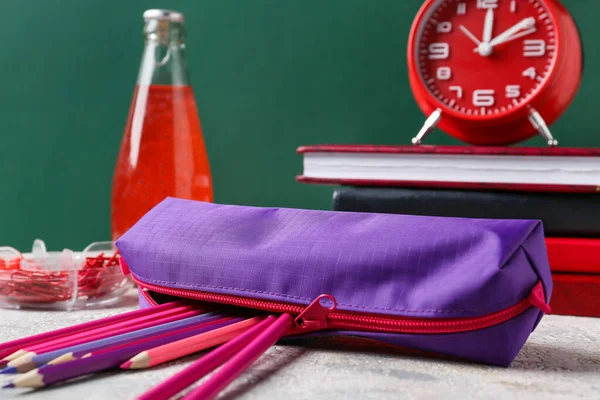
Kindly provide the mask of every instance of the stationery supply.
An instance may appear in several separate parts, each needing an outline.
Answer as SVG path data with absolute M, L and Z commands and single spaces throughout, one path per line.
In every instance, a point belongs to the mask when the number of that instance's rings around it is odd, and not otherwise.
M 596 193 L 552 193 L 470 190 L 450 189 L 442 190 L 424 187 L 359 187 L 345 186 L 334 189 L 332 209 L 340 211 L 353 211 L 474 218 L 517 219 L 538 219 L 542 221 L 546 236 L 567 238 L 575 237 L 568 242 L 561 243 L 563 247 L 576 245 L 580 240 L 583 248 L 586 243 L 592 251 L 595 236 L 600 236 L 600 214 L 596 210 L 600 203 L 600 196 Z M 554 246 L 559 245 L 554 238 Z
M 155 313 L 155 314 L 113 324 L 77 334 L 70 335 L 68 338 L 60 338 L 23 348 L 7 357 L 12 367 L 29 361 L 40 354 L 69 346 L 73 346 L 88 342 L 105 338 L 173 321 L 180 319 L 182 315 L 187 316 L 192 316 L 197 313 L 192 306 L 183 306 Z
M 263 331 L 258 334 L 255 338 L 237 353 L 218 371 L 205 383 L 201 385 L 184 397 L 187 400 L 201 400 L 214 398 L 218 393 L 230 383 L 246 368 L 291 329 L 293 322 L 293 317 L 288 314 L 282 314 Z
M 234 305 L 274 313 L 287 313 L 295 317 L 291 333 L 347 334 L 371 338 L 397 345 L 498 365 L 509 365 L 548 308 L 552 286 L 544 242 L 543 229 L 539 221 L 467 219 L 232 206 L 168 198 L 151 210 L 117 241 L 117 245 L 123 257 L 123 267 L 137 283 L 145 304 L 156 304 L 155 295 L 160 294 L 214 303 Z
M 34 308 L 72 310 L 91 307 L 104 307 L 118 302 L 123 294 L 132 287 L 132 282 L 121 273 L 118 261 L 121 255 L 115 250 L 113 242 L 95 242 L 86 247 L 81 253 L 66 249 L 61 252 L 48 252 L 43 240 L 35 239 L 31 253 L 23 253 L 11 247 L 0 247 L 0 306 L 11 308 Z
M 158 306 L 153 309 L 142 309 L 105 318 L 100 320 L 92 321 L 64 328 L 49 332 L 42 333 L 32 336 L 15 340 L 0 344 L 0 357 L 5 357 L 12 353 L 18 352 L 22 348 L 46 342 L 50 339 L 63 339 L 70 336 L 102 327 L 110 326 L 123 321 L 144 317 L 155 314 L 178 307 L 185 303 L 181 301 L 177 301 Z
M 297 178 L 300 182 L 349 185 L 354 186 L 386 186 L 436 188 L 554 192 L 596 192 L 600 184 L 600 151 L 596 149 L 563 148 L 448 146 L 385 146 L 363 145 L 321 145 L 317 146 L 301 146 L 297 151 L 303 158 L 303 173 Z
M 553 280 L 556 293 L 551 304 L 557 309 L 556 314 L 569 315 L 574 315 L 590 317 L 600 317 L 600 274 L 596 273 L 594 274 L 566 273 L 553 273 Z
M 275 317 L 269 316 L 261 322 L 234 339 L 219 347 L 177 374 L 166 380 L 149 391 L 141 395 L 137 400 L 166 400 L 175 395 L 221 365 L 226 360 L 230 358 L 258 336 L 262 332 L 273 324 Z
M 600 234 L 593 238 L 569 237 L 546 237 L 546 245 L 549 259 L 552 270 L 558 272 L 584 274 L 595 274 L 600 275 Z
M 31 371 L 17 378 L 5 387 L 25 387 L 36 388 L 45 386 L 91 373 L 98 372 L 117 367 L 124 361 L 139 352 L 177 340 L 180 340 L 206 331 L 212 328 L 200 325 L 196 328 L 172 332 L 173 333 L 166 335 L 160 335 L 150 340 L 137 342 L 122 347 L 118 347 L 105 352 L 69 362 L 56 365 L 46 365 Z M 216 324 L 217 327 L 223 324 Z
M 166 358 L 173 359 L 218 345 L 244 334 L 247 330 L 258 326 L 265 318 L 243 309 L 221 306 L 219 312 L 213 311 L 205 312 L 199 303 L 189 303 L 183 306 L 180 301 L 149 308 L 80 325 L 2 344 L 2 348 L 13 348 L 20 345 L 39 342 L 45 338 L 63 335 L 57 350 L 43 353 L 32 359 L 37 368 L 19 376 L 7 384 L 4 388 L 22 387 L 37 388 L 96 372 L 117 367 L 131 359 L 143 355 L 157 355 L 165 359 L 164 351 L 176 350 L 177 356 L 170 355 Z M 78 346 L 69 346 L 72 338 L 83 333 L 114 326 L 125 321 L 133 322 L 174 310 L 179 310 L 178 320 L 125 334 L 117 335 L 102 340 L 90 341 Z M 194 308 L 194 315 L 190 315 L 189 308 Z M 25 372 L 21 370 L 9 372 Z
M 138 354 L 120 366 L 123 369 L 142 369 L 151 367 L 215 346 L 226 342 L 234 338 L 247 329 L 259 323 L 262 319 L 259 317 L 255 317 L 229 325 L 195 336 L 158 347 Z
M 193 89 L 190 82 L 185 53 L 186 38 L 183 14 L 177 11 L 153 9 L 143 12 L 145 44 L 137 81 L 114 173 L 112 195 L 112 239 L 116 240 L 146 212 L 168 195 L 207 201 L 212 201 L 213 195 L 211 174 Z
M 170 331 L 174 329 L 182 329 L 192 327 L 196 324 L 208 318 L 218 318 L 210 313 L 206 314 L 201 310 L 198 310 L 180 314 L 176 317 L 177 321 L 162 324 L 155 327 L 147 328 L 98 340 L 94 340 L 73 346 L 68 343 L 66 343 L 56 350 L 43 351 L 31 357 L 23 356 L 8 363 L 8 367 L 1 371 L 0 373 L 19 373 L 26 372 L 39 366 L 49 363 L 57 364 L 63 362 L 75 360 L 93 351 L 107 346 L 116 345 L 120 343 L 126 343 L 132 340 L 155 336 L 165 331 Z

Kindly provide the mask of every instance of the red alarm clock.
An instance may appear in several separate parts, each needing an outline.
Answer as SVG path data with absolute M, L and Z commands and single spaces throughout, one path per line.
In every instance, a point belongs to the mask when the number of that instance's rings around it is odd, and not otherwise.
M 434 126 L 465 142 L 476 145 L 506 145 L 520 142 L 540 133 L 550 145 L 557 145 L 548 128 L 566 109 L 573 99 L 578 89 L 582 73 L 582 48 L 578 29 L 572 17 L 558 0 L 426 0 L 415 18 L 411 29 L 408 46 L 408 63 L 410 84 L 418 105 L 428 117 L 423 127 L 412 142 L 418 145 Z

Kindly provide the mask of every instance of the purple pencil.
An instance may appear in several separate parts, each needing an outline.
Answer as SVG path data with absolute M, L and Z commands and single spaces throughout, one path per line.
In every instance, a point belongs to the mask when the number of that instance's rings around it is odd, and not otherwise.
M 96 346 L 107 347 L 112 345 L 117 341 L 125 341 L 132 342 L 140 338 L 141 335 L 154 335 L 161 331 L 169 331 L 187 326 L 192 327 L 201 320 L 215 315 L 212 313 L 205 313 L 200 310 L 194 310 L 164 319 L 161 324 L 152 324 L 147 328 L 135 330 L 125 333 L 107 337 L 97 340 L 91 340 L 74 346 L 62 347 L 56 350 L 42 353 L 38 355 L 34 353 L 19 358 L 8 363 L 8 367 L 0 370 L 0 374 L 4 374 L 23 373 L 50 362 L 68 353 L 69 357 L 60 360 L 52 363 L 69 361 L 73 359 L 72 352 L 86 350 L 86 353 L 93 350 L 87 350 Z
M 121 346 L 112 351 L 108 351 L 104 353 L 83 358 L 77 360 L 56 365 L 48 365 L 28 372 L 17 378 L 3 388 L 19 387 L 36 388 L 46 386 L 73 378 L 113 368 L 117 368 L 124 362 L 138 353 L 146 350 L 215 329 L 233 323 L 241 321 L 243 318 L 231 318 L 224 321 L 211 324 L 194 329 L 176 332 L 171 335 L 164 335 L 151 340 L 147 340 L 133 343 L 128 346 Z

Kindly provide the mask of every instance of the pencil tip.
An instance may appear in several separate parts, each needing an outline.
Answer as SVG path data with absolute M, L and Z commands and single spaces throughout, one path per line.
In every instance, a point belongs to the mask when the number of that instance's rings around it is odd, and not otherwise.
M 9 388 L 13 388 L 15 387 L 14 383 L 10 382 L 12 383 L 5 384 L 7 385 L 2 386 L 3 389 Z
M 14 374 L 18 373 L 17 369 L 14 367 L 8 367 L 6 368 L 2 368 L 4 369 L 0 370 L 0 374 Z
M 120 365 L 121 370 L 122 369 L 129 369 L 131 367 L 132 363 L 131 361 L 127 361 Z

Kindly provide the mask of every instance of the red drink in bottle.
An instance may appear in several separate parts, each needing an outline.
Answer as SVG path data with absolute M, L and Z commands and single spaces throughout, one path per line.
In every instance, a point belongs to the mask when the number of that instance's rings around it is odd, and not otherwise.
M 168 196 L 205 201 L 213 201 L 211 174 L 193 91 L 189 84 L 183 51 L 183 16 L 175 12 L 163 10 L 149 10 L 144 15 L 146 22 L 145 30 L 146 40 L 144 55 L 127 122 L 113 180 L 112 205 L 112 237 L 115 241 L 140 218 L 154 206 Z

